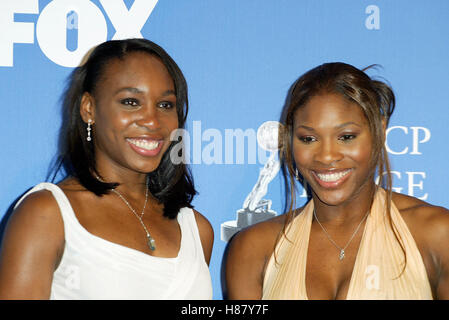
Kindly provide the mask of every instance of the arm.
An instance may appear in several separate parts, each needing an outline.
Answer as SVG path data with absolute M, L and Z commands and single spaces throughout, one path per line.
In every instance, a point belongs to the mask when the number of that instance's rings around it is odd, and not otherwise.
M 261 263 L 260 258 L 252 249 L 256 249 L 254 241 L 254 236 L 250 233 L 243 231 L 239 233 L 232 239 L 226 259 L 226 265 L 225 270 L 227 297 L 229 299 L 239 299 L 260 300 L 262 296 L 262 277 L 263 263 Z
M 430 240 L 430 246 L 437 273 L 436 278 L 436 288 L 435 286 L 436 299 L 443 300 L 449 300 L 449 210 L 439 207 L 434 207 L 430 210 L 434 211 L 433 217 L 430 222 L 431 226 L 429 232 Z
M 40 191 L 29 195 L 14 211 L 8 223 L 4 236 L 0 253 L 0 299 L 48 299 L 50 294 L 52 278 L 63 251 L 64 239 L 63 223 L 59 213 L 59 207 L 49 191 Z
M 231 241 L 226 258 L 225 271 L 227 299 L 247 299 L 254 300 L 262 298 L 264 274 L 266 266 L 275 246 L 277 235 L 282 226 L 278 217 L 271 220 L 259 223 L 239 232 Z
M 449 299 L 449 210 L 442 207 L 432 205 L 416 198 L 398 193 L 393 193 L 393 202 L 401 213 L 419 249 L 425 265 L 429 281 L 431 286 L 434 299 Z
M 204 253 L 204 256 L 207 264 L 209 265 L 210 262 L 213 245 L 214 237 L 214 232 L 212 227 L 209 221 L 201 214 L 195 210 L 193 210 L 195 214 L 196 221 L 200 235 L 201 242 Z
M 440 300 L 449 300 L 449 268 L 448 259 L 449 257 L 444 258 L 446 259 L 442 263 L 440 267 L 440 271 L 438 284 L 436 292 L 437 293 L 437 297 L 436 298 Z M 447 252 L 446 255 L 447 257 Z

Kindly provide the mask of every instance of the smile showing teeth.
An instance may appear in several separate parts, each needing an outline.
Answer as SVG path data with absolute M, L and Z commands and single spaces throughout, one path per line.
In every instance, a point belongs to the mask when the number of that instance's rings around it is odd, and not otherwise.
M 137 140 L 139 139 L 127 139 L 129 142 L 138 147 L 147 150 L 153 150 L 157 148 L 159 144 L 159 141 Z
M 345 170 L 347 171 L 343 171 L 335 173 L 326 174 L 320 173 L 316 173 L 319 179 L 325 182 L 334 182 L 339 180 L 345 176 L 351 171 L 349 170 Z

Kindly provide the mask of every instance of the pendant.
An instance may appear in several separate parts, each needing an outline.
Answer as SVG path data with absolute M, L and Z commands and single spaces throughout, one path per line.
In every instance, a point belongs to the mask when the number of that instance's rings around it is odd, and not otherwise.
M 150 250 L 154 251 L 156 249 L 155 240 L 149 235 L 147 235 L 147 244 Z
M 339 260 L 343 260 L 345 256 L 345 252 L 344 249 L 341 249 L 339 256 Z

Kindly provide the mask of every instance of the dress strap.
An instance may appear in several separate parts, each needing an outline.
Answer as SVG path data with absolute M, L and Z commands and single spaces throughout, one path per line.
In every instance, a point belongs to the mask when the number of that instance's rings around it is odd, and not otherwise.
M 414 239 L 396 206 L 392 202 L 390 213 L 393 224 L 405 249 L 407 260 L 405 260 L 404 253 L 396 237 L 388 220 L 388 215 L 386 211 L 386 190 L 379 188 L 375 196 L 370 215 L 366 223 L 365 231 L 361 242 L 348 291 L 347 299 L 360 299 L 364 300 L 373 299 L 400 299 L 404 300 L 413 299 L 432 299 L 432 294 L 423 260 Z
M 66 211 L 67 207 L 71 209 L 70 201 L 69 203 L 68 199 L 62 190 L 56 185 L 52 183 L 47 182 L 43 182 L 35 186 L 24 194 L 15 205 L 14 209 L 30 194 L 39 191 L 43 190 L 47 190 L 50 191 L 57 202 L 59 207 L 61 211 Z
M 196 256 L 200 255 L 204 260 L 204 255 L 201 241 L 198 226 L 196 220 L 194 211 L 191 208 L 185 207 L 180 209 L 177 219 L 181 229 L 182 233 L 182 237 L 185 237 L 184 242 L 182 241 L 186 246 L 183 248 L 185 252 L 181 252 L 184 254 L 187 252 Z
M 179 288 L 193 288 L 199 276 L 201 278 L 206 274 L 210 283 L 210 275 L 206 264 L 194 211 L 190 208 L 185 207 L 180 209 L 177 219 L 180 226 L 182 235 L 180 251 L 178 257 L 179 258 L 177 266 L 176 278 L 167 291 L 167 295 L 181 300 L 187 298 L 183 290 L 179 290 Z
M 286 234 L 281 237 L 268 263 L 265 273 L 262 299 L 272 300 L 273 299 L 294 299 L 307 300 L 305 277 L 307 257 L 314 204 L 310 200 L 301 213 L 297 215 L 287 227 Z

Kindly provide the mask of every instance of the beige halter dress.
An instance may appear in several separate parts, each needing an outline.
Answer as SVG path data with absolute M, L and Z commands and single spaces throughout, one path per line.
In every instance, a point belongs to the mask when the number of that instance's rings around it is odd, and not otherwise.
M 371 211 L 367 219 L 358 251 L 347 294 L 347 300 L 378 300 L 397 299 L 406 300 L 433 299 L 425 267 L 421 255 L 413 238 L 398 210 L 392 202 L 391 208 L 392 220 L 403 242 L 407 256 L 406 268 L 400 277 L 398 277 L 403 268 L 404 256 L 401 248 L 390 226 L 385 210 L 386 191 L 379 188 L 375 196 Z M 308 244 L 312 221 L 314 204 L 311 200 L 306 206 L 301 214 L 294 218 L 286 233 L 291 242 L 282 237 L 276 247 L 276 263 L 273 254 L 268 264 L 264 278 L 262 299 L 297 299 L 304 300 L 308 299 L 305 280 Z

